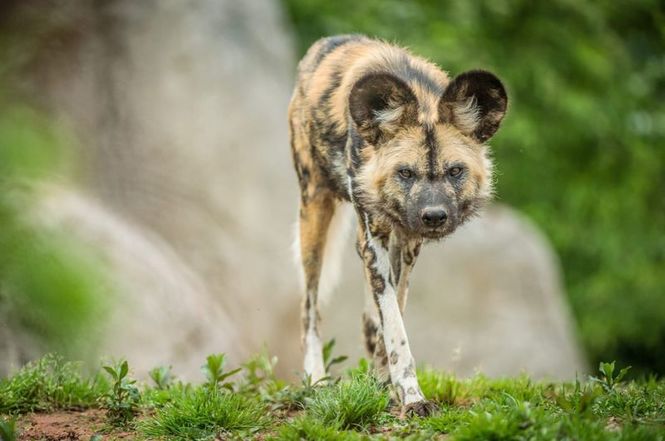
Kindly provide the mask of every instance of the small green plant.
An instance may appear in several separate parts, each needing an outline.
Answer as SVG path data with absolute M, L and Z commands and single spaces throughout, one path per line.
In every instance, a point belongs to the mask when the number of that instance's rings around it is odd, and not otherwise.
M 368 360 L 364 358 L 359 358 L 357 366 L 347 369 L 346 375 L 350 377 L 361 376 L 365 376 L 372 375 L 372 364 Z
M 435 401 L 440 404 L 453 405 L 461 398 L 463 393 L 460 382 L 452 375 L 430 369 L 425 369 L 418 372 L 418 380 L 424 395 L 429 400 Z
M 590 377 L 591 381 L 598 384 L 607 392 L 612 392 L 622 381 L 631 368 L 631 366 L 621 369 L 615 376 L 615 361 L 610 362 L 600 362 L 599 369 L 601 376 L 599 377 Z
M 245 373 L 244 381 L 240 388 L 241 392 L 246 393 L 257 392 L 261 395 L 263 399 L 272 400 L 273 396 L 287 386 L 285 382 L 278 379 L 274 373 L 274 369 L 278 361 L 277 357 L 271 357 L 265 348 L 261 353 L 257 354 L 242 365 Z
M 365 430 L 370 426 L 379 423 L 384 414 L 389 402 L 389 397 L 387 392 L 373 375 L 357 375 L 347 380 L 343 380 L 335 384 L 317 390 L 313 398 L 307 400 L 306 407 L 307 413 L 321 422 L 339 429 L 356 429 Z
M 306 403 L 315 395 L 318 383 L 312 383 L 310 376 L 304 376 L 301 380 L 300 385 L 285 385 L 269 397 L 267 401 L 272 402 L 272 409 L 275 410 L 281 409 L 289 411 L 295 411 L 304 409 L 306 407 Z
M 124 426 L 131 422 L 137 414 L 140 400 L 140 393 L 135 380 L 128 378 L 129 369 L 128 362 L 125 360 L 114 366 L 103 366 L 104 370 L 110 375 L 113 381 L 112 390 L 106 396 L 105 404 L 107 411 L 107 416 L 111 425 L 116 426 Z
M 563 410 L 580 415 L 582 415 L 590 411 L 593 404 L 597 399 L 599 394 L 598 389 L 588 384 L 582 385 L 580 381 L 577 379 L 572 387 L 568 384 L 564 384 L 560 386 L 558 391 L 555 395 L 556 404 Z
M 277 435 L 269 439 L 275 441 L 343 441 L 362 440 L 361 436 L 352 432 L 340 432 L 333 427 L 328 426 L 313 418 L 309 417 L 300 417 L 280 427 Z
M 169 388 L 173 381 L 172 371 L 172 367 L 159 366 L 149 371 L 149 375 L 158 390 L 165 390 Z
M 274 369 L 278 360 L 276 356 L 270 357 L 267 352 L 265 348 L 262 352 L 255 355 L 242 365 L 245 371 L 245 376 L 247 383 L 254 386 L 258 386 L 268 381 L 273 381 L 276 379 Z
M 0 441 L 17 441 L 18 437 L 16 426 L 16 418 L 0 418 Z
M 266 408 L 259 402 L 238 394 L 228 393 L 216 388 L 211 388 L 206 386 L 195 390 L 182 396 L 178 400 L 174 400 L 157 409 L 155 415 L 151 418 L 139 423 L 139 429 L 146 437 L 166 437 L 183 440 L 211 439 L 224 432 L 255 431 L 266 426 L 269 420 L 265 415 Z
M 219 354 L 211 354 L 206 359 L 206 363 L 201 368 L 207 379 L 206 383 L 209 388 L 214 389 L 219 387 L 228 389 L 228 390 L 233 391 L 233 383 L 223 381 L 236 374 L 242 370 L 242 368 L 238 368 L 228 372 L 224 372 L 225 354 L 221 353 Z
M 336 342 L 334 338 L 325 343 L 322 350 L 325 369 L 325 372 L 330 376 L 330 371 L 333 366 L 341 363 L 348 359 L 348 356 L 343 355 L 339 356 L 333 357 L 333 350 Z
M 191 393 L 194 388 L 190 383 L 184 383 L 180 381 L 174 381 L 169 384 L 167 388 L 163 389 L 153 388 L 146 388 L 142 391 L 141 396 L 142 400 L 141 405 L 147 408 L 159 408 L 170 402 L 179 400 L 188 394 Z

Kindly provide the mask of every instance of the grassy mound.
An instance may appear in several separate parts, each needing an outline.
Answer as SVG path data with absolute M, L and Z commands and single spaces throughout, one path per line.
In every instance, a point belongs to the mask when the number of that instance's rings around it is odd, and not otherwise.
M 301 385 L 290 385 L 276 378 L 272 370 L 276 360 L 260 354 L 235 371 L 226 371 L 222 354 L 209 357 L 203 368 L 205 379 L 200 385 L 177 381 L 168 367 L 156 368 L 151 372 L 152 384 L 141 384 L 132 379 L 126 362 L 104 367 L 89 376 L 83 374 L 79 365 L 51 355 L 27 365 L 13 376 L 0 381 L 0 439 L 11 441 L 23 434 L 30 437 L 59 436 L 49 422 L 68 421 L 67 437 L 73 433 L 98 434 L 103 438 L 120 436 L 141 439 L 197 440 L 201 439 L 354 440 L 407 438 L 413 440 L 445 439 L 458 440 L 665 440 L 665 381 L 652 378 L 624 381 L 626 369 L 617 372 L 613 363 L 602 363 L 597 377 L 569 383 L 537 382 L 527 377 L 492 379 L 480 375 L 465 379 L 431 369 L 419 370 L 418 375 L 425 396 L 438 404 L 440 411 L 427 418 L 399 418 L 399 409 L 390 399 L 392 391 L 373 378 L 364 360 L 340 377 L 314 385 L 305 378 Z

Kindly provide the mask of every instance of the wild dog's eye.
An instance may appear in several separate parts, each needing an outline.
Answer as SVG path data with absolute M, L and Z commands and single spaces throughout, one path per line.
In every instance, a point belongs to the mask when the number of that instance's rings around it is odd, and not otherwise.
M 411 170 L 407 168 L 400 168 L 398 171 L 399 176 L 404 179 L 410 179 L 414 177 L 414 172 Z
M 463 169 L 462 167 L 453 167 L 448 172 L 450 176 L 455 177 L 459 176 L 462 173 Z

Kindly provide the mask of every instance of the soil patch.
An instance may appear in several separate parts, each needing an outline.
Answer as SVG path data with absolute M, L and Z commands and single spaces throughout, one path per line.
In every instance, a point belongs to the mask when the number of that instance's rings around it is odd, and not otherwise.
M 60 411 L 52 413 L 36 413 L 28 414 L 20 418 L 18 423 L 19 435 L 19 440 L 42 440 L 46 441 L 79 440 L 89 441 L 94 434 L 102 434 L 104 439 L 110 438 L 117 439 L 131 439 L 134 435 L 130 432 L 114 431 L 110 433 L 101 433 L 105 428 L 105 411 L 97 409 L 90 409 L 83 411 Z

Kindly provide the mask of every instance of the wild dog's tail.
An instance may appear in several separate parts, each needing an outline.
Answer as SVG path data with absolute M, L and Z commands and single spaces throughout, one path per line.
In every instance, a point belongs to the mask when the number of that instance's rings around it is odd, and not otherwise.
M 352 205 L 345 203 L 338 203 L 328 231 L 324 252 L 321 276 L 319 281 L 318 302 L 322 305 L 328 302 L 334 289 L 338 283 L 341 271 L 342 255 L 349 239 L 349 235 L 352 224 L 351 220 L 353 213 Z M 294 231 L 293 254 L 296 266 L 298 269 L 301 290 L 304 290 L 304 276 L 302 268 L 299 226 L 299 221 L 296 221 Z

